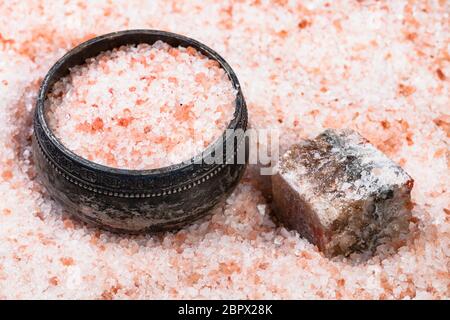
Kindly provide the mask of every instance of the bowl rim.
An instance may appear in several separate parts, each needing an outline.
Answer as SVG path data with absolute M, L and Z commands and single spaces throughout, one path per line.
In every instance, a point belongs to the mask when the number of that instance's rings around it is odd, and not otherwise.
M 113 32 L 95 37 L 84 42 L 71 49 L 58 60 L 48 71 L 42 82 L 37 96 L 35 121 L 38 121 L 48 139 L 63 155 L 78 164 L 89 169 L 121 176 L 153 176 L 176 171 L 181 171 L 194 164 L 201 163 L 204 157 L 211 154 L 217 147 L 222 146 L 225 141 L 229 138 L 226 133 L 229 129 L 233 130 L 239 122 L 242 112 L 247 112 L 240 84 L 235 73 L 229 64 L 215 51 L 197 40 L 178 34 L 166 31 L 150 29 L 134 29 Z M 100 42 L 109 41 L 125 36 L 142 35 L 141 34 L 171 38 L 189 45 L 200 51 L 210 59 L 217 61 L 226 73 L 236 91 L 235 108 L 233 116 L 224 132 L 213 142 L 208 145 L 204 150 L 190 158 L 178 163 L 163 167 L 143 170 L 116 168 L 100 164 L 87 159 L 77 154 L 65 146 L 56 136 L 50 128 L 47 122 L 45 114 L 45 103 L 47 95 L 56 81 L 60 79 L 54 79 L 60 69 L 69 58 L 82 53 L 86 50 Z M 148 43 L 144 41 L 140 42 L 131 42 L 128 44 Z

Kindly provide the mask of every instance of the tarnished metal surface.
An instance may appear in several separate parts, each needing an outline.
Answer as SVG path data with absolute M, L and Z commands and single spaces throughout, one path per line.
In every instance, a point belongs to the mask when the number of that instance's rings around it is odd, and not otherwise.
M 246 165 L 234 163 L 222 164 L 205 164 L 198 161 L 216 150 L 223 150 L 225 144 L 221 142 L 227 139 L 225 135 L 201 154 L 194 157 L 192 163 L 184 163 L 159 169 L 141 171 L 117 169 L 96 164 L 80 157 L 64 147 L 56 138 L 47 126 L 44 109 L 46 96 L 54 83 L 69 72 L 69 68 L 79 64 L 103 51 L 127 44 L 152 43 L 161 40 L 175 46 L 192 46 L 209 58 L 218 61 L 229 77 L 237 91 L 236 110 L 228 129 L 246 129 L 248 120 L 246 105 L 236 76 L 230 66 L 215 52 L 197 41 L 178 35 L 166 32 L 149 30 L 133 30 L 113 33 L 87 41 L 68 53 L 55 64 L 44 79 L 39 93 L 34 121 L 33 152 L 40 178 L 52 197 L 78 218 L 109 230 L 123 232 L 152 232 L 179 228 L 207 214 L 210 209 L 221 203 L 234 188 L 242 176 Z M 242 141 L 237 141 L 233 149 L 234 154 L 238 151 L 238 147 Z M 224 158 L 231 155 L 224 154 Z

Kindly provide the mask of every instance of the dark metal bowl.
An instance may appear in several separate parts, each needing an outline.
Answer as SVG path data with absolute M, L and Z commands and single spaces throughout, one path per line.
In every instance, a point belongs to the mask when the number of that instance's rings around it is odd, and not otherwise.
M 94 163 L 77 155 L 65 147 L 55 136 L 50 129 L 45 118 L 45 101 L 55 82 L 69 73 L 69 69 L 77 65 L 84 64 L 86 59 L 97 56 L 101 52 L 129 44 L 152 43 L 161 40 L 173 46 L 193 47 L 209 58 L 217 61 L 226 72 L 237 91 L 236 106 L 234 116 L 228 127 L 236 132 L 247 128 L 247 109 L 237 77 L 225 60 L 213 50 L 195 40 L 179 35 L 167 32 L 151 30 L 129 30 L 104 35 L 85 42 L 73 49 L 60 59 L 50 70 L 43 81 L 38 96 L 34 120 L 33 153 L 39 176 L 51 196 L 69 212 L 84 221 L 112 231 L 132 233 L 143 232 L 154 232 L 179 228 L 205 215 L 214 207 L 222 203 L 238 183 L 245 169 L 248 156 L 244 135 L 225 134 L 200 154 L 192 158 L 189 163 L 183 163 L 152 170 L 129 170 L 113 168 Z M 207 164 L 202 161 L 206 157 L 218 154 L 229 161 L 224 163 Z M 230 161 L 230 156 L 235 155 L 243 149 L 245 162 Z M 231 152 L 224 152 L 226 143 L 233 141 Z

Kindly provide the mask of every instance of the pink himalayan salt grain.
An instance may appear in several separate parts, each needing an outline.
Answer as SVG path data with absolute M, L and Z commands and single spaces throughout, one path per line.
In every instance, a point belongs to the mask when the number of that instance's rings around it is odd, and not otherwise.
M 51 128 L 64 145 L 79 155 L 100 164 L 128 169 L 152 169 L 182 162 L 199 153 L 218 138 L 226 128 L 233 115 L 236 93 L 227 75 L 217 62 L 209 59 L 193 48 L 173 47 L 159 41 L 152 45 L 144 44 L 125 46 L 102 53 L 96 57 L 87 60 L 85 65 L 77 66 L 72 69 L 69 75 L 56 83 L 46 102 L 47 120 Z

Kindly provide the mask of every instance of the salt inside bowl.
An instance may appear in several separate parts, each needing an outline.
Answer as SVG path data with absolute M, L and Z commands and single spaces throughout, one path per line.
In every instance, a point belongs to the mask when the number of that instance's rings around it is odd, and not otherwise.
M 235 107 L 236 91 L 227 75 L 217 61 L 208 58 L 192 47 L 173 47 L 161 41 L 151 44 L 126 45 L 102 53 L 95 57 L 87 59 L 86 64 L 73 67 L 68 75 L 56 82 L 46 101 L 46 117 L 50 127 L 58 139 L 68 148 L 77 154 L 93 162 L 112 167 L 138 170 L 159 168 L 179 163 L 196 155 L 221 136 L 232 118 Z

